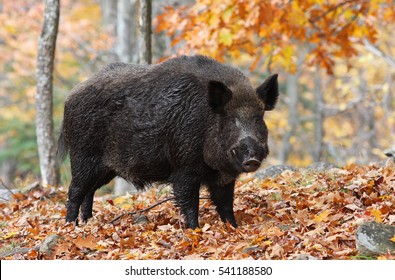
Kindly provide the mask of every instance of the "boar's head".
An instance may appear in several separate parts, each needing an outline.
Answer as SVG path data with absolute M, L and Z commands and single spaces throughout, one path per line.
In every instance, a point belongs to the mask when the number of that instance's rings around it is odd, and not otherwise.
M 243 172 L 252 172 L 257 170 L 269 153 L 268 143 L 268 130 L 264 120 L 264 113 L 275 108 L 279 93 L 278 90 L 277 73 L 268 77 L 261 86 L 254 90 L 248 80 L 232 83 L 228 86 L 221 82 L 217 81 L 210 81 L 208 85 L 208 101 L 209 105 L 215 114 L 215 120 L 213 125 L 209 130 L 206 139 L 204 154 L 205 161 L 211 168 L 222 171 L 232 176 L 237 176 Z

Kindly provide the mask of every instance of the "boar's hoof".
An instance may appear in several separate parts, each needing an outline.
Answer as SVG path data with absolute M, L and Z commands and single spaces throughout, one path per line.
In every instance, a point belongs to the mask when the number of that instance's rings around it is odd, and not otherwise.
M 254 159 L 250 159 L 248 160 L 247 160 L 242 163 L 242 167 L 245 172 L 253 172 L 257 170 L 260 167 L 261 163 L 259 160 Z
M 194 230 L 198 228 L 199 228 L 199 227 L 198 223 L 192 222 L 187 222 L 186 225 L 187 230 L 188 228 Z

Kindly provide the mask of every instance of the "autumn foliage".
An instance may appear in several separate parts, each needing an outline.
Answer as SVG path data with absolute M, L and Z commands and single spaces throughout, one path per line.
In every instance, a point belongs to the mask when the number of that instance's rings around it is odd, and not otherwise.
M 1 220 L 0 235 L 2 246 L 1 255 L 15 247 L 35 248 L 27 252 L 14 254 L 4 258 L 11 259 L 281 259 L 292 259 L 304 254 L 320 259 L 341 259 L 364 258 L 358 255 L 355 245 L 355 232 L 359 224 L 366 221 L 375 221 L 395 225 L 395 165 L 389 161 L 385 167 L 349 165 L 341 169 L 334 169 L 323 172 L 304 170 L 296 172 L 286 171 L 278 177 L 262 180 L 245 177 L 237 183 L 235 199 L 235 214 L 240 226 L 236 229 L 219 221 L 214 207 L 209 200 L 202 199 L 200 203 L 200 230 L 185 230 L 179 216 L 179 212 L 170 201 L 161 204 L 142 215 L 126 215 L 112 224 L 113 219 L 124 213 L 143 209 L 170 195 L 168 188 L 152 189 L 145 193 L 115 198 L 99 198 L 94 207 L 94 219 L 79 227 L 64 222 L 66 194 L 64 188 L 35 188 L 25 194 L 15 194 L 11 201 L 0 204 Z M 43 242 L 51 233 L 61 236 L 51 254 L 40 254 L 35 246 Z M 381 259 L 394 258 L 389 255 L 382 255 Z M 139 224 L 138 220 L 145 222 Z
M 347 58 L 357 54 L 356 45 L 360 44 L 364 38 L 375 43 L 378 21 L 391 21 L 395 20 L 394 2 L 389 0 L 385 1 L 381 0 L 368 1 L 364 0 L 332 0 L 328 1 L 304 0 L 273 0 L 269 1 L 253 0 L 236 1 L 198 0 L 191 8 L 184 7 L 178 8 L 168 7 L 166 12 L 158 17 L 157 31 L 166 31 L 168 35 L 173 36 L 173 45 L 183 41 L 187 45 L 183 49 L 186 53 L 196 51 L 223 60 L 227 55 L 237 59 L 245 52 L 255 59 L 250 69 L 255 69 L 258 62 L 265 56 L 265 64 L 268 68 L 273 64 L 294 73 L 296 64 L 295 55 L 302 45 L 308 53 L 306 60 L 309 65 L 319 65 L 331 74 L 334 66 L 334 58 L 338 57 Z

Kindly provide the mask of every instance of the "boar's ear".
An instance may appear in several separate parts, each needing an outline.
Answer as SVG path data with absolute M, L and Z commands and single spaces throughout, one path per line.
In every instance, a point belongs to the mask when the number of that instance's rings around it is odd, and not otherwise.
M 273 110 L 275 108 L 278 98 L 279 94 L 278 87 L 278 82 L 277 80 L 278 74 L 274 74 L 270 76 L 263 82 L 263 84 L 258 87 L 256 91 L 260 99 L 264 102 L 265 106 L 265 111 Z
M 214 112 L 218 113 L 222 112 L 223 109 L 227 102 L 231 99 L 232 95 L 232 94 L 231 90 L 223 83 L 218 81 L 211 80 L 213 81 L 209 81 L 208 86 L 208 101 L 209 105 L 214 111 Z

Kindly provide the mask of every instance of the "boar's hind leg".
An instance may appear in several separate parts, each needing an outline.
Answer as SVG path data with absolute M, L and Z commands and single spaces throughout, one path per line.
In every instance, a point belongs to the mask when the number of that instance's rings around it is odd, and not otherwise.
M 186 227 L 189 228 L 194 229 L 198 227 L 199 194 L 200 184 L 193 175 L 180 174 L 179 176 L 172 176 L 173 190 L 177 206 L 181 208 L 181 213 L 185 216 L 186 220 Z
M 83 222 L 85 222 L 94 215 L 92 215 L 93 200 L 94 194 L 97 189 L 104 185 L 108 183 L 115 177 L 115 173 L 113 172 L 106 172 L 108 173 L 103 173 L 98 176 L 96 182 L 94 186 L 85 196 L 82 202 L 81 209 L 81 218 Z
M 222 221 L 224 222 L 228 221 L 232 226 L 237 227 L 237 224 L 234 215 L 233 209 L 234 187 L 234 181 L 224 186 L 215 184 L 209 184 L 208 189 L 210 193 L 210 197 L 216 207 L 216 209 L 219 214 Z
M 66 222 L 76 222 L 77 225 L 78 223 L 78 219 L 79 209 L 82 202 L 89 188 L 84 181 L 79 178 L 73 175 L 69 188 L 67 208 Z
M 66 222 L 76 222 L 78 225 L 78 219 L 79 209 L 84 200 L 85 202 L 82 211 L 83 219 L 87 219 L 87 217 L 92 215 L 91 212 L 93 200 L 93 196 L 96 189 L 100 187 L 105 183 L 107 176 L 103 176 L 103 174 L 109 174 L 109 172 L 97 167 L 93 166 L 91 168 L 87 169 L 85 164 L 85 168 L 80 168 L 74 164 L 72 164 L 73 174 L 71 182 L 69 189 L 69 200 L 67 205 L 67 209 Z

